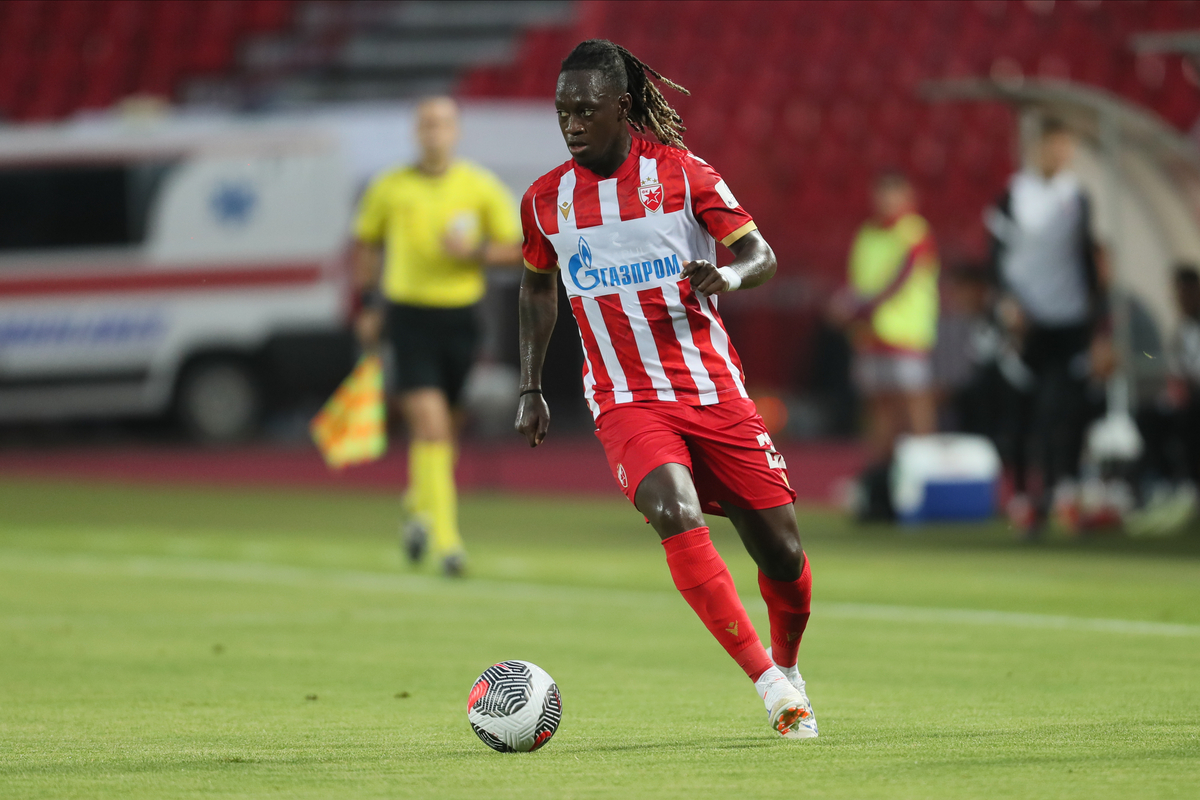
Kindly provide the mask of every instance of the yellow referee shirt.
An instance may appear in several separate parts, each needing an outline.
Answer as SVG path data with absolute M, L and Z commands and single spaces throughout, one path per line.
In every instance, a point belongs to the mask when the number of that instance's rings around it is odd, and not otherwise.
M 511 194 L 493 173 L 470 162 L 458 160 L 439 176 L 430 176 L 411 166 L 391 170 L 376 177 L 364 194 L 355 227 L 355 235 L 364 242 L 384 245 L 385 255 L 381 292 L 392 302 L 432 307 L 457 308 L 477 303 L 485 293 L 485 280 L 481 262 L 459 259 L 447 254 L 442 243 L 447 235 L 464 236 L 473 247 L 485 240 L 501 243 L 519 244 L 522 239 L 519 215 Z
M 872 312 L 871 323 L 875 335 L 882 344 L 908 351 L 927 352 L 935 345 L 939 312 L 938 257 L 930 226 L 921 215 L 909 213 L 887 226 L 872 221 L 863 225 L 852 247 L 849 271 L 850 283 L 861 298 L 875 298 L 885 291 L 891 292 Z M 908 267 L 909 272 L 900 285 L 893 285 Z

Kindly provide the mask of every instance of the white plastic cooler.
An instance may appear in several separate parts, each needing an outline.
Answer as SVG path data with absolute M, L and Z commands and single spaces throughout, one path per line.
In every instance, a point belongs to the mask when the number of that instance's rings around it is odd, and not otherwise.
M 903 522 L 984 520 L 995 515 L 1001 471 L 1001 461 L 993 444 L 985 437 L 963 434 L 942 434 L 938 435 L 902 437 L 895 450 L 891 476 L 892 501 L 898 519 Z

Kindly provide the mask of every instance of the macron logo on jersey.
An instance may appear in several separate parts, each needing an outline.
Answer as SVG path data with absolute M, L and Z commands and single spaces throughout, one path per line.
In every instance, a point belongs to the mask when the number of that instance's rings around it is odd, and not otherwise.
M 660 258 L 611 267 L 593 268 L 593 256 L 591 248 L 585 238 L 581 236 L 578 241 L 578 252 L 568 260 L 568 273 L 575 286 L 582 291 L 590 291 L 599 287 L 612 288 L 644 283 L 677 275 L 681 272 L 680 262 L 677 254 L 665 255 Z

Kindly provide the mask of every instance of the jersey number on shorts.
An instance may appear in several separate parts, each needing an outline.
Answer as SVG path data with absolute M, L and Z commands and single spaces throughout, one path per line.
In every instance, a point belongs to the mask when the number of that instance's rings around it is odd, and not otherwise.
M 786 464 L 783 456 L 776 451 L 768 433 L 764 433 L 758 435 L 757 440 L 758 445 L 764 449 L 769 468 L 776 469 L 786 469 Z

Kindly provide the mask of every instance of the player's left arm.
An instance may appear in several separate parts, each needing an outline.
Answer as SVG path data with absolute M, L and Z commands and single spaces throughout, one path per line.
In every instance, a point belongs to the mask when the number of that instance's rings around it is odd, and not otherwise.
M 681 277 L 688 278 L 696 291 L 709 296 L 742 288 L 754 288 L 766 282 L 775 274 L 777 262 L 773 251 L 759 232 L 751 216 L 740 204 L 719 174 L 705 161 L 689 153 L 680 160 L 691 194 L 692 211 L 696 219 L 713 237 L 731 250 L 735 258 L 728 266 L 719 268 L 706 260 L 693 260 L 682 264 Z
M 357 308 L 353 323 L 355 334 L 361 346 L 370 350 L 377 345 L 381 337 L 384 321 L 381 281 L 385 258 L 384 246 L 389 212 L 387 174 L 375 178 L 363 195 L 354 225 L 354 245 L 352 255 L 352 284 L 355 292 Z
M 522 265 L 521 242 L 521 224 L 514 199 L 509 191 L 495 176 L 487 175 L 482 178 L 479 189 L 482 218 L 482 240 L 473 248 L 468 248 L 464 243 L 446 242 L 447 251 L 458 257 L 476 261 L 485 267 L 517 267 Z M 453 251 L 456 246 L 463 249 L 459 252 Z
M 486 240 L 475 250 L 467 250 L 458 255 L 469 260 L 477 260 L 485 267 L 511 268 L 521 264 L 521 252 L 519 243 L 511 243 Z
M 727 245 L 736 258 L 728 266 L 720 268 L 705 260 L 695 260 L 684 263 L 680 276 L 689 279 L 694 290 L 706 295 L 718 294 L 736 289 L 754 288 L 767 282 L 776 273 L 777 263 L 773 250 L 757 230 L 751 230 Z
M 484 219 L 484 237 L 479 255 L 480 262 L 486 267 L 515 268 L 523 265 L 522 252 L 522 234 L 521 223 L 515 202 L 508 190 L 496 179 L 487 195 Z

